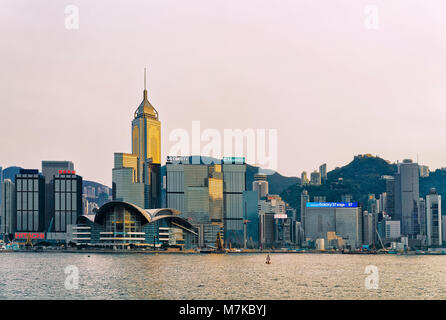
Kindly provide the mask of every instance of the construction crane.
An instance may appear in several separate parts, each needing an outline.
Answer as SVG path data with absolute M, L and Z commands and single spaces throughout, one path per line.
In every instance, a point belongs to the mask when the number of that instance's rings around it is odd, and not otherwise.
M 377 232 L 378 237 L 379 240 L 383 250 L 386 250 L 382 241 L 381 236 L 380 236 L 378 231 L 377 230 L 377 228 L 375 228 L 376 234 Z

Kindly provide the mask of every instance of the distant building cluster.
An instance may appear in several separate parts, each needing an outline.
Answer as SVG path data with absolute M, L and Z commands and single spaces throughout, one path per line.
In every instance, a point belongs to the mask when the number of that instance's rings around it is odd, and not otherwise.
M 0 166 L 0 232 L 7 241 L 28 242 L 33 239 L 74 245 L 119 248 L 162 248 L 219 250 L 223 247 L 263 249 L 282 248 L 294 249 L 299 248 L 353 250 L 375 248 L 392 248 L 397 249 L 442 247 L 446 237 L 446 219 L 442 219 L 440 196 L 433 187 L 425 198 L 419 198 L 419 178 L 429 176 L 429 168 L 408 160 L 398 163 L 398 172 L 393 176 L 381 176 L 387 190 L 379 195 L 369 194 L 365 203 L 357 203 L 352 194 L 345 194 L 334 202 L 327 202 L 328 194 L 310 194 L 311 186 L 320 186 L 328 182 L 327 164 L 323 164 L 308 177 L 305 171 L 301 174 L 300 208 L 292 208 L 279 195 L 271 194 L 267 175 L 260 172 L 254 175 L 252 186 L 247 184 L 247 166 L 244 158 L 227 157 L 204 163 L 200 157 L 168 156 L 165 168 L 161 168 L 161 124 L 157 110 L 149 102 L 145 87 L 142 101 L 136 110 L 131 125 L 131 153 L 115 153 L 112 174 L 112 189 L 92 183 L 84 183 L 82 177 L 76 174 L 72 161 L 42 161 L 42 171 L 22 168 L 14 180 L 4 179 Z M 369 154 L 355 156 L 355 159 L 373 157 Z M 343 184 L 340 177 L 334 184 Z
M 302 186 L 309 185 L 317 186 L 322 184 L 322 182 L 327 180 L 327 164 L 323 164 L 319 167 L 319 171 L 317 170 L 314 171 L 310 173 L 310 179 L 309 179 L 306 171 L 301 172 L 301 184 Z
M 397 164 L 398 170 L 394 176 L 381 176 L 386 184 L 386 192 L 380 194 L 378 200 L 373 193 L 367 196 L 367 203 L 361 204 L 354 202 L 352 195 L 346 194 L 341 197 L 341 202 L 327 203 L 318 196 L 313 196 L 313 202 L 310 202 L 310 196 L 305 189 L 301 194 L 301 221 L 303 225 L 305 242 L 304 246 L 327 249 L 342 248 L 352 249 L 365 247 L 370 248 L 416 249 L 441 247 L 446 241 L 446 219 L 442 219 L 441 208 L 441 197 L 433 187 L 425 198 L 420 198 L 419 191 L 419 177 L 426 177 L 429 173 L 428 166 L 420 166 L 408 159 Z M 360 155 L 359 157 L 371 157 L 371 155 Z

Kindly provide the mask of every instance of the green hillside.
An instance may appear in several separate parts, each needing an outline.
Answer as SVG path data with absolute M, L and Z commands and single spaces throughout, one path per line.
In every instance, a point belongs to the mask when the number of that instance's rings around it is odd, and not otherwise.
M 368 156 L 356 157 L 347 165 L 328 172 L 326 182 L 319 186 L 305 186 L 304 188 L 297 184 L 292 185 L 281 194 L 282 198 L 300 213 L 300 195 L 303 189 L 307 190 L 310 195 L 312 201 L 314 196 L 326 196 L 326 200 L 330 202 L 341 201 L 342 195 L 351 194 L 354 201 L 365 203 L 367 199 L 367 194 L 378 194 L 385 192 L 386 184 L 382 176 L 395 174 L 397 170 L 396 164 L 391 164 L 384 160 L 378 157 Z

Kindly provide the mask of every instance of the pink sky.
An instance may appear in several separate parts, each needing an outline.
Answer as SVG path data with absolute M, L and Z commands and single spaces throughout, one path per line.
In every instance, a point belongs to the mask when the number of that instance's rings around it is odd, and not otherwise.
M 202 129 L 278 129 L 278 172 L 298 177 L 303 170 L 310 172 L 326 161 L 329 170 L 347 163 L 358 153 L 373 153 L 391 161 L 420 157 L 420 162 L 434 168 L 446 166 L 446 142 L 444 138 L 446 114 L 446 0 L 384 0 L 380 1 L 344 0 L 281 0 L 189 0 L 123 1 L 2 0 L 0 14 L 0 122 L 0 167 L 15 165 L 30 168 L 40 168 L 41 160 L 71 160 L 82 177 L 110 185 L 114 152 L 131 152 L 130 125 L 134 111 L 142 99 L 143 68 L 147 66 L 149 99 L 159 112 L 162 123 L 163 161 L 170 146 L 168 135 L 173 129 L 182 128 L 190 131 L 192 120 L 200 120 Z M 369 30 L 364 27 L 364 7 L 371 4 L 379 9 L 379 30 Z M 65 5 L 79 6 L 80 30 L 65 29 Z

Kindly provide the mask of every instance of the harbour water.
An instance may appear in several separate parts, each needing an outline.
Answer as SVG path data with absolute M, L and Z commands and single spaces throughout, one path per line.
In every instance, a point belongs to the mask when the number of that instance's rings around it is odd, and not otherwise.
M 194 255 L 172 254 L 111 254 L 79 253 L 23 253 L 12 252 L 0 254 L 0 299 L 446 299 L 446 256 L 351 255 L 307 254 L 271 254 L 271 264 L 265 264 L 266 254 L 198 254 Z M 370 274 L 364 273 L 369 265 L 377 267 L 373 276 L 378 276 L 378 289 L 367 288 L 366 283 Z M 73 275 L 72 270 L 78 270 L 78 288 L 66 287 L 67 278 Z

